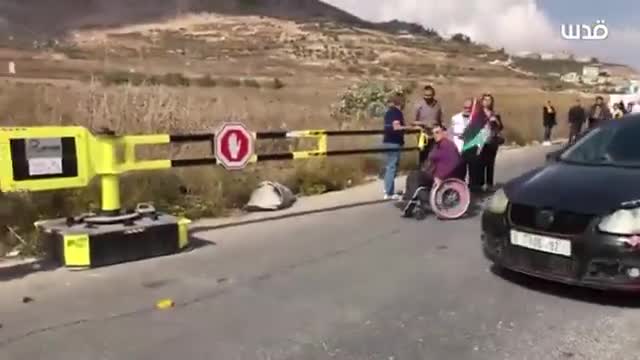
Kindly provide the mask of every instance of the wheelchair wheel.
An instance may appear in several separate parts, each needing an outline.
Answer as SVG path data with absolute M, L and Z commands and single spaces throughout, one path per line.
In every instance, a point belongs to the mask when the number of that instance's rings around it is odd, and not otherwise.
M 438 186 L 433 188 L 430 194 L 430 203 L 432 210 L 438 218 L 447 219 L 457 219 L 465 215 L 471 203 L 470 192 L 466 183 L 457 179 L 446 179 Z

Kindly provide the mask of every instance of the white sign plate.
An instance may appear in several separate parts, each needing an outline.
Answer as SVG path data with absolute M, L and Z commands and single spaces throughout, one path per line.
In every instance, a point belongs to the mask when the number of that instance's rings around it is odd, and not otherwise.
M 36 139 L 28 139 L 26 142 L 26 155 L 29 167 L 29 176 L 48 175 L 58 175 L 63 173 L 62 162 L 62 142 L 60 138 L 38 138 Z
M 571 255 L 571 242 L 568 240 L 555 238 L 522 232 L 515 230 L 511 230 L 510 238 L 511 244 L 543 252 L 570 257 Z
M 28 159 L 29 171 L 29 176 L 48 175 L 57 175 L 63 173 L 62 164 L 62 158 L 34 158 Z

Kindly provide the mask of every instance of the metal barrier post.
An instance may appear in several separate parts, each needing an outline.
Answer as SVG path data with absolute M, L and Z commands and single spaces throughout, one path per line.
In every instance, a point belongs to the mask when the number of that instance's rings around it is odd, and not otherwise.
M 121 212 L 120 179 L 120 175 L 125 172 L 137 170 L 146 170 L 170 168 L 171 164 L 170 160 L 158 160 L 136 161 L 135 150 L 137 145 L 169 144 L 169 135 L 150 135 L 116 136 L 111 133 L 107 133 L 109 134 L 96 136 L 94 144 L 95 154 L 94 161 L 95 173 L 100 177 L 101 191 L 101 208 L 103 215 L 115 215 Z M 124 159 L 118 159 L 118 151 L 124 148 Z
M 94 159 L 95 163 L 95 171 L 100 178 L 101 192 L 101 210 L 103 216 L 115 215 L 119 214 L 121 209 L 120 196 L 120 184 L 116 149 L 119 142 L 117 137 L 113 135 L 96 136 L 96 154 L 100 154 Z

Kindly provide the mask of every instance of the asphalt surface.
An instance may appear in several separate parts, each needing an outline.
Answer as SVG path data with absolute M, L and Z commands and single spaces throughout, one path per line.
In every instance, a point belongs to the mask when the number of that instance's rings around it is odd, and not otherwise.
M 638 298 L 566 287 L 526 277 L 493 271 L 480 252 L 479 216 L 445 223 L 431 218 L 421 221 L 400 218 L 399 210 L 389 203 L 381 204 L 197 233 L 202 246 L 184 254 L 82 272 L 72 272 L 62 269 L 2 281 L 0 287 L 0 359 L 15 360 L 56 359 L 209 359 L 383 359 L 586 359 L 607 360 L 640 359 Z M 504 181 L 542 163 L 545 149 L 537 148 L 509 157 L 498 166 L 498 180 Z M 154 309 L 157 299 L 172 298 L 177 306 L 167 310 Z

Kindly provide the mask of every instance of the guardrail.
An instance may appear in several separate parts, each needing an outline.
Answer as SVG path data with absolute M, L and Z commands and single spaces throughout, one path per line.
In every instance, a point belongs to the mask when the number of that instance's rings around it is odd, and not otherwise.
M 96 175 L 100 177 L 102 193 L 102 210 L 107 212 L 120 210 L 119 191 L 119 176 L 127 172 L 210 165 L 219 165 L 220 161 L 215 156 L 216 133 L 183 134 L 119 135 L 104 130 L 93 135 L 88 129 L 81 127 L 0 127 L 0 191 L 4 192 L 56 190 L 86 187 Z M 328 145 L 328 137 L 368 136 L 382 135 L 385 130 L 345 130 L 339 131 L 317 130 L 303 130 L 301 131 L 278 131 L 256 132 L 251 135 L 256 140 L 273 140 L 293 138 L 313 138 L 317 140 L 315 149 L 278 153 L 252 154 L 249 163 L 269 161 L 305 159 L 323 157 L 382 153 L 395 150 L 385 148 L 345 149 L 329 150 Z M 206 142 L 211 144 L 212 153 L 210 157 L 180 159 L 159 159 L 139 161 L 135 158 L 137 147 L 144 145 L 161 145 Z M 418 130 L 407 130 L 406 134 L 418 134 L 419 138 L 416 146 L 402 148 L 401 151 L 417 151 L 423 148 L 428 140 L 424 133 Z
M 93 133 L 82 127 L 0 127 L 0 192 L 60 190 L 85 187 L 96 177 L 100 178 L 101 198 L 101 214 L 88 214 L 81 217 L 40 221 L 35 225 L 42 231 L 55 239 L 52 252 L 64 265 L 86 267 L 114 263 L 172 253 L 186 247 L 186 226 L 189 220 L 158 213 L 152 207 L 143 206 L 134 211 L 125 212 L 121 209 L 120 192 L 120 176 L 127 172 L 152 170 L 194 166 L 225 165 L 220 159 L 221 130 L 214 133 L 186 134 L 118 135 L 108 130 Z M 385 148 L 347 149 L 328 149 L 328 137 L 369 136 L 384 134 L 384 130 L 349 130 L 339 131 L 317 130 L 248 132 L 251 142 L 292 138 L 316 138 L 315 149 L 278 153 L 253 154 L 253 145 L 244 148 L 247 152 L 247 163 L 365 154 L 383 153 L 396 150 Z M 206 142 L 211 144 L 212 156 L 199 158 L 136 160 L 136 151 L 139 146 L 150 145 L 161 145 Z M 409 130 L 404 133 L 418 135 L 417 146 L 403 148 L 399 151 L 417 151 L 424 148 L 428 139 L 424 133 L 418 130 Z M 132 250 L 131 245 L 113 239 L 114 235 L 119 238 L 138 237 L 145 240 L 130 240 L 140 248 Z M 165 228 L 162 232 L 153 231 L 156 227 Z M 104 241 L 110 241 L 109 245 L 99 244 Z

